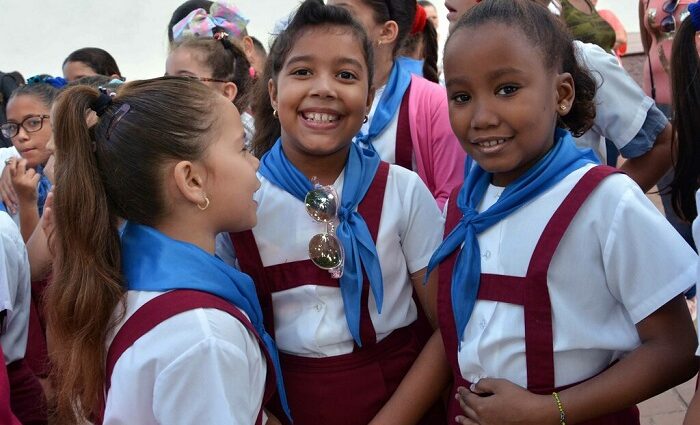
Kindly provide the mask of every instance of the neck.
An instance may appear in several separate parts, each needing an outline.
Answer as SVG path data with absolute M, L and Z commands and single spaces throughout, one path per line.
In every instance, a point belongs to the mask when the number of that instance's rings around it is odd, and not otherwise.
M 390 74 L 394 63 L 394 58 L 390 46 L 387 46 L 382 49 L 375 49 L 376 56 L 375 59 L 375 65 L 373 83 L 375 89 L 378 89 L 387 83 Z
M 176 220 L 166 220 L 155 226 L 156 229 L 170 238 L 192 244 L 213 255 L 215 252 L 216 233 L 209 231 L 206 226 L 198 225 L 192 221 Z
M 323 185 L 332 185 L 336 180 L 345 167 L 350 146 L 349 144 L 344 146 L 336 152 L 329 154 L 316 156 L 304 153 L 294 149 L 287 148 L 287 145 L 283 143 L 283 149 L 285 154 L 291 163 L 303 174 L 310 180 L 315 181 Z

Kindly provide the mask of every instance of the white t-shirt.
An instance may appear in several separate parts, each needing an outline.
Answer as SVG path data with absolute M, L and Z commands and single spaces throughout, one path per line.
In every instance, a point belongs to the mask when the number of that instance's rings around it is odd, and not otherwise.
M 417 318 L 417 310 L 412 298 L 413 288 L 409 275 L 426 267 L 433 252 L 441 242 L 444 222 L 431 194 L 418 175 L 399 166 L 391 165 L 389 171 L 376 246 L 382 270 L 384 287 L 384 301 L 381 315 L 377 311 L 375 300 L 371 292 L 369 296 L 369 311 L 379 341 L 395 330 L 411 324 Z M 335 356 L 353 352 L 353 339 L 348 328 L 340 289 L 309 284 L 272 294 L 274 311 L 276 343 L 281 351 L 307 357 Z M 308 244 L 312 236 L 325 231 L 326 226 L 314 221 L 305 210 L 304 204 L 260 175 L 262 185 L 255 195 L 258 206 L 258 223 L 253 231 L 264 266 L 309 259 Z M 223 234 L 218 237 L 217 252 L 226 262 L 232 263 L 232 247 L 228 235 Z M 339 195 L 342 196 L 343 176 L 342 172 L 334 184 Z
M 654 103 L 620 65 L 616 57 L 594 44 L 585 43 L 575 40 L 574 44 L 579 62 L 590 70 L 591 75 L 597 83 L 597 91 L 595 97 L 596 115 L 593 127 L 581 137 L 573 139 L 579 147 L 591 147 L 604 164 L 606 158 L 605 138 L 609 139 L 620 149 L 627 145 L 641 130 L 646 119 L 648 111 Z
M 698 257 L 630 178 L 623 175 L 614 175 L 605 179 L 580 209 L 561 241 L 548 271 L 549 293 L 551 298 L 554 342 L 555 385 L 559 387 L 584 380 L 603 370 L 612 362 L 641 345 L 635 325 L 693 284 L 696 279 Z M 462 376 L 472 383 L 486 377 L 507 379 L 521 386 L 527 386 L 527 377 L 523 307 L 507 303 L 478 300 L 464 334 L 458 357 Z M 478 236 L 481 252 L 482 273 L 525 276 L 532 252 L 545 226 L 560 203 L 591 165 L 574 172 L 544 194 Z M 479 208 L 481 212 L 494 203 L 503 188 L 491 186 Z
M 213 309 L 195 309 L 177 315 L 161 323 L 136 341 L 117 361 L 111 379 L 111 387 L 107 397 L 104 424 L 169 424 L 254 424 L 261 407 L 266 377 L 266 361 L 255 336 L 237 319 L 225 312 Z M 109 337 L 108 346 L 125 321 L 142 305 L 161 294 L 157 292 L 127 291 L 126 315 Z
M 4 327 L 0 339 L 4 353 L 5 364 L 24 358 L 27 342 L 31 294 L 30 269 L 26 248 L 19 230 L 8 214 L 0 210 L 0 310 L 7 310 Z

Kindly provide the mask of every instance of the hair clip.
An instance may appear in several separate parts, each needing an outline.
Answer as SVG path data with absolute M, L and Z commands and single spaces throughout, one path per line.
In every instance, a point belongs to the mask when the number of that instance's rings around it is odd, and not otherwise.
M 27 80 L 27 85 L 40 84 L 47 84 L 59 89 L 67 85 L 67 81 L 61 77 L 51 77 L 53 76 L 42 74 L 44 75 L 38 75 L 31 77 Z
M 423 32 L 425 28 L 427 20 L 427 14 L 425 10 L 422 5 L 417 5 L 413 23 L 412 28 L 410 34 L 414 35 Z
M 117 111 L 112 117 L 109 124 L 106 135 L 106 139 L 109 140 L 112 132 L 123 118 L 129 112 L 131 108 L 128 103 L 123 103 Z

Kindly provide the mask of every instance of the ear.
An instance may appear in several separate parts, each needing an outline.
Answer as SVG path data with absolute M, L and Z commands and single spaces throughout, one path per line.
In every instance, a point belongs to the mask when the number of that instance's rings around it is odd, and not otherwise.
M 556 76 L 556 99 L 557 105 L 555 106 L 558 114 L 561 116 L 567 115 L 571 110 L 575 97 L 575 86 L 573 78 L 570 73 L 561 73 Z
M 248 61 L 252 64 L 252 60 L 254 56 L 254 44 L 251 37 L 250 36 L 246 36 L 241 40 L 242 44 L 243 50 L 245 54 Z
M 277 88 L 275 83 L 273 79 L 269 79 L 268 84 L 268 91 L 272 107 L 276 110 L 278 109 L 277 94 Z
M 235 83 L 231 82 L 226 82 L 228 83 L 224 83 L 222 93 L 228 100 L 232 102 L 235 98 L 237 94 L 238 90 L 237 86 Z
M 196 165 L 189 161 L 181 161 L 176 163 L 173 169 L 173 175 L 176 186 L 180 193 L 185 199 L 193 204 L 193 206 L 204 203 L 204 198 L 205 194 L 204 189 L 204 168 Z
M 399 30 L 398 24 L 394 20 L 389 20 L 382 25 L 379 36 L 377 42 L 382 45 L 392 46 L 397 39 Z

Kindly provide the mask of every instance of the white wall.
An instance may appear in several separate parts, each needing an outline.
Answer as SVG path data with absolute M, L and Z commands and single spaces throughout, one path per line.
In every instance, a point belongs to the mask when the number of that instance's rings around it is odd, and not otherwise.
M 123 74 L 129 79 L 147 78 L 163 75 L 167 48 L 167 27 L 172 11 L 185 0 L 122 0 L 116 1 L 94 0 L 0 0 L 0 71 L 18 70 L 26 77 L 41 73 L 61 75 L 61 64 L 67 55 L 78 48 L 87 47 L 100 47 L 111 53 L 115 58 Z M 249 32 L 267 44 L 267 34 L 272 31 L 276 20 L 292 11 L 299 2 L 295 0 L 234 0 L 242 12 L 250 19 Z
M 93 0 L 0 0 L 0 71 L 18 70 L 26 77 L 41 73 L 60 75 L 62 62 L 70 52 L 83 47 L 100 47 L 111 53 L 115 58 L 124 76 L 130 79 L 148 78 L 163 75 L 167 49 L 167 38 L 166 27 L 172 12 L 183 0 L 121 0 L 117 1 Z M 267 45 L 267 38 L 277 20 L 291 12 L 300 0 L 232 0 L 251 20 L 248 31 Z M 628 32 L 637 32 L 637 0 L 599 0 L 599 7 L 613 10 L 628 28 Z M 447 30 L 446 11 L 441 0 L 433 0 L 442 19 L 439 30 L 441 42 L 445 40 Z

